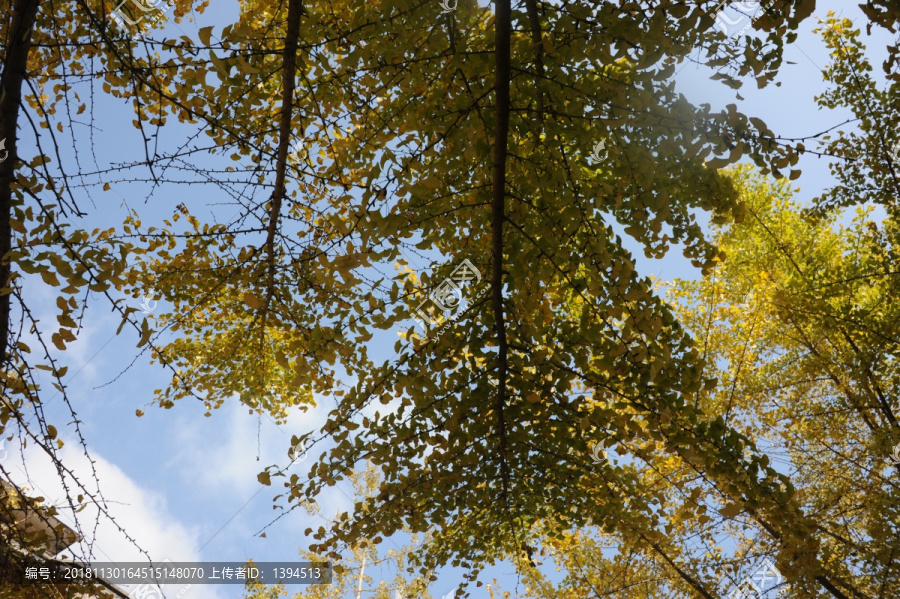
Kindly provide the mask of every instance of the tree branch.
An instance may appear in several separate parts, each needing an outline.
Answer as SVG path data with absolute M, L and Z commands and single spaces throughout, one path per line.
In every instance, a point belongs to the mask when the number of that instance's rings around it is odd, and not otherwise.
M 531 32 L 532 41 L 534 48 L 536 69 L 539 76 L 535 81 L 538 99 L 539 114 L 542 122 L 544 111 L 543 94 L 540 89 L 541 83 L 545 78 L 545 72 L 543 62 L 543 45 L 541 28 L 537 5 L 537 0 L 526 0 L 526 6 Z
M 657 543 L 650 541 L 644 534 L 640 534 L 641 538 L 647 542 L 678 574 L 681 578 L 691 586 L 698 594 L 707 599 L 715 599 L 705 588 L 702 584 L 677 565 Z

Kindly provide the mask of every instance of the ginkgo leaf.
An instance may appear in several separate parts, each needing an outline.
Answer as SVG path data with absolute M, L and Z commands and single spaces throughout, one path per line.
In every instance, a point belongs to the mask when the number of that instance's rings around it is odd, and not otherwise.
M 738 515 L 742 510 L 741 506 L 734 504 L 729 504 L 724 507 L 718 510 L 718 513 L 728 518 L 732 518 Z
M 65 350 L 66 346 L 63 341 L 62 336 L 58 333 L 54 333 L 51 337 L 51 341 L 55 347 L 61 350 Z
M 254 295 L 249 292 L 245 292 L 242 299 L 245 304 L 254 309 L 261 309 L 263 306 L 262 302 Z
M 49 270 L 42 270 L 40 274 L 44 282 L 49 285 L 55 286 L 59 286 L 59 281 L 54 272 Z
M 208 26 L 206 27 L 201 27 L 198 31 L 198 36 L 201 42 L 205 46 L 209 46 L 211 41 L 211 37 L 213 29 L 213 26 Z
M 151 338 L 154 331 L 150 329 L 146 318 L 142 321 L 141 328 L 141 336 L 137 345 L 138 349 L 139 348 L 148 343 Z

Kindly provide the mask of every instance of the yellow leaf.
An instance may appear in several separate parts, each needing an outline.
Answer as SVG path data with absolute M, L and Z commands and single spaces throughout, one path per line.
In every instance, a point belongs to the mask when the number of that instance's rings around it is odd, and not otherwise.
M 59 281 L 56 276 L 52 271 L 48 270 L 44 270 L 40 273 L 44 282 L 49 285 L 55 286 L 59 286 Z
M 48 431 L 47 435 L 49 439 L 55 439 L 57 435 L 57 431 L 53 425 L 47 425 L 47 431 Z
M 59 349 L 64 351 L 66 348 L 65 344 L 62 339 L 62 338 L 58 333 L 55 333 L 51 336 L 51 340 L 55 347 Z
M 262 308 L 262 303 L 256 296 L 249 292 L 246 292 L 243 297 L 243 302 L 252 308 L 257 309 Z
M 211 37 L 213 26 L 207 26 L 199 29 L 198 34 L 200 40 L 204 46 L 210 46 Z
M 153 330 L 149 328 L 146 318 L 145 318 L 142 324 L 142 333 L 141 337 L 137 346 L 139 348 L 148 343 L 153 332 Z
M 728 518 L 731 518 L 737 515 L 741 512 L 741 507 L 736 504 L 729 504 L 724 507 L 717 512 Z
M 268 472 L 262 472 L 258 474 L 258 479 L 260 483 L 264 485 L 269 486 L 271 485 L 270 476 Z

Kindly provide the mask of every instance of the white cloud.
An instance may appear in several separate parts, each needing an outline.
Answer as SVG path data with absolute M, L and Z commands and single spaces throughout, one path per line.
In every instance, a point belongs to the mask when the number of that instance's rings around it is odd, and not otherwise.
M 182 420 L 174 433 L 176 445 L 184 449 L 170 461 L 170 466 L 181 465 L 181 474 L 211 493 L 225 491 L 248 497 L 260 489 L 257 474 L 270 464 L 286 466 L 290 460 L 287 454 L 293 434 L 298 436 L 320 428 L 327 411 L 322 402 L 304 413 L 297 412 L 285 425 L 278 426 L 268 417 L 248 414 L 248 410 L 236 398 L 214 412 L 211 417 L 199 422 L 195 419 Z M 291 472 L 305 473 L 325 448 L 320 442 L 310 451 L 306 460 L 291 467 Z
M 199 527 L 190 527 L 178 521 L 171 512 L 164 496 L 159 492 L 141 487 L 118 467 L 95 453 L 91 455 L 107 513 L 114 519 L 114 523 L 95 506 L 91 504 L 77 515 L 77 526 L 58 475 L 49 458 L 39 449 L 30 446 L 25 452 L 25 465 L 21 462 L 18 453 L 11 453 L 3 465 L 15 483 L 31 496 L 42 496 L 59 510 L 58 519 L 82 534 L 84 541 L 65 550 L 62 555 L 99 562 L 147 562 L 147 557 L 126 537 L 130 536 L 154 561 L 201 561 L 199 550 Z M 83 453 L 78 453 L 73 442 L 59 451 L 59 458 L 79 479 L 93 496 L 99 498 L 90 463 Z M 215 585 L 193 585 L 179 599 L 214 599 L 234 595 Z M 81 491 L 75 488 L 72 479 L 66 478 L 74 500 Z M 178 588 L 165 589 L 168 597 L 174 596 Z

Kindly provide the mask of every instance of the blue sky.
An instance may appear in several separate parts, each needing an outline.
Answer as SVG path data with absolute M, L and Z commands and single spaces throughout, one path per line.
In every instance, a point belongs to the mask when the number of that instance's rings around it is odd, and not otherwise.
M 154 389 L 165 387 L 170 375 L 135 348 L 137 337 L 131 330 L 115 336 L 119 321 L 100 297 L 87 314 L 84 328 L 64 356 L 70 396 L 82 425 L 108 507 L 121 526 L 156 560 L 191 561 L 284 561 L 298 558 L 298 547 L 308 545 L 302 530 L 324 524 L 321 518 L 298 511 L 279 521 L 262 540 L 255 535 L 280 513 L 272 509 L 272 497 L 279 492 L 279 482 L 265 488 L 257 482 L 256 474 L 271 463 L 286 465 L 290 436 L 319 429 L 335 400 L 322 396 L 316 409 L 292 414 L 287 424 L 278 428 L 268 417 L 252 415 L 235 400 L 204 418 L 204 408 L 184 400 L 168 411 L 150 405 Z M 761 117 L 775 133 L 789 138 L 814 134 L 845 120 L 849 115 L 818 111 L 812 97 L 825 89 L 820 71 L 828 62 L 823 42 L 811 32 L 816 24 L 811 19 L 803 24 L 798 42 L 786 48 L 785 63 L 778 79 L 782 85 L 758 90 L 752 81 L 739 91 L 746 99 L 737 101 L 735 91 L 709 79 L 710 69 L 685 62 L 677 77 L 678 89 L 696 104 L 709 103 L 716 109 L 735 102 L 744 113 Z M 170 218 L 181 201 L 202 218 L 221 197 L 191 189 L 164 188 L 145 203 L 146 187 L 109 179 L 111 191 L 91 190 L 92 200 L 80 194 L 86 229 L 120 223 L 127 205 L 139 211 L 146 226 Z M 95 105 L 94 144 L 97 166 L 141 160 L 143 153 L 138 131 L 126 125 L 133 117 L 127 104 L 102 96 Z M 56 474 L 33 448 L 17 448 L 7 442 L 4 465 L 16 481 L 61 506 L 63 494 Z M 88 462 L 77 446 L 62 400 L 45 398 L 48 421 L 56 424 L 66 445 L 61 457 L 85 481 L 90 481 Z M 92 547 L 95 561 L 137 561 L 140 553 L 108 522 L 101 518 Z M 647 260 L 641 251 L 634 251 L 640 271 L 663 278 L 695 278 L 699 274 L 674 247 L 663 260 Z M 806 155 L 800 160 L 799 199 L 807 201 L 832 184 L 827 160 Z M 205 13 L 175 26 L 195 39 L 197 27 L 232 23 L 238 15 L 237 2 L 217 0 Z M 44 322 L 55 320 L 55 292 L 45 286 L 33 285 L 27 291 Z M 324 516 L 349 508 L 352 489 L 348 483 L 329 490 L 319 501 Z M 202 599 L 240 596 L 241 588 L 232 586 L 194 586 L 182 597 Z M 891 39 L 877 31 L 875 36 L 863 36 L 878 79 L 884 46 Z M 820 18 L 830 9 L 840 11 L 863 27 L 866 21 L 853 2 L 818 2 Z M 458 570 L 439 571 L 432 595 L 442 596 L 461 582 Z M 496 577 L 506 591 L 516 589 L 512 566 L 506 564 L 489 569 L 482 581 Z M 182 130 L 177 125 L 161 129 L 161 148 L 177 141 Z M 94 160 L 84 148 L 70 144 L 62 149 L 70 167 L 73 146 L 84 162 Z M 73 130 L 79 145 L 88 143 L 88 129 L 76 123 Z M 31 131 L 19 131 L 26 157 L 33 148 Z M 94 515 L 90 508 L 78 516 L 90 534 Z M 303 476 L 314 459 L 310 458 L 291 469 Z M 229 206 L 215 208 L 221 220 L 230 216 Z M 394 573 L 371 571 L 373 577 L 387 579 Z M 141 301 L 129 297 L 128 304 L 138 308 Z M 483 596 L 484 590 L 471 589 L 474 597 Z M 141 409 L 146 415 L 137 419 L 135 409 Z M 62 520 L 72 522 L 64 510 Z

